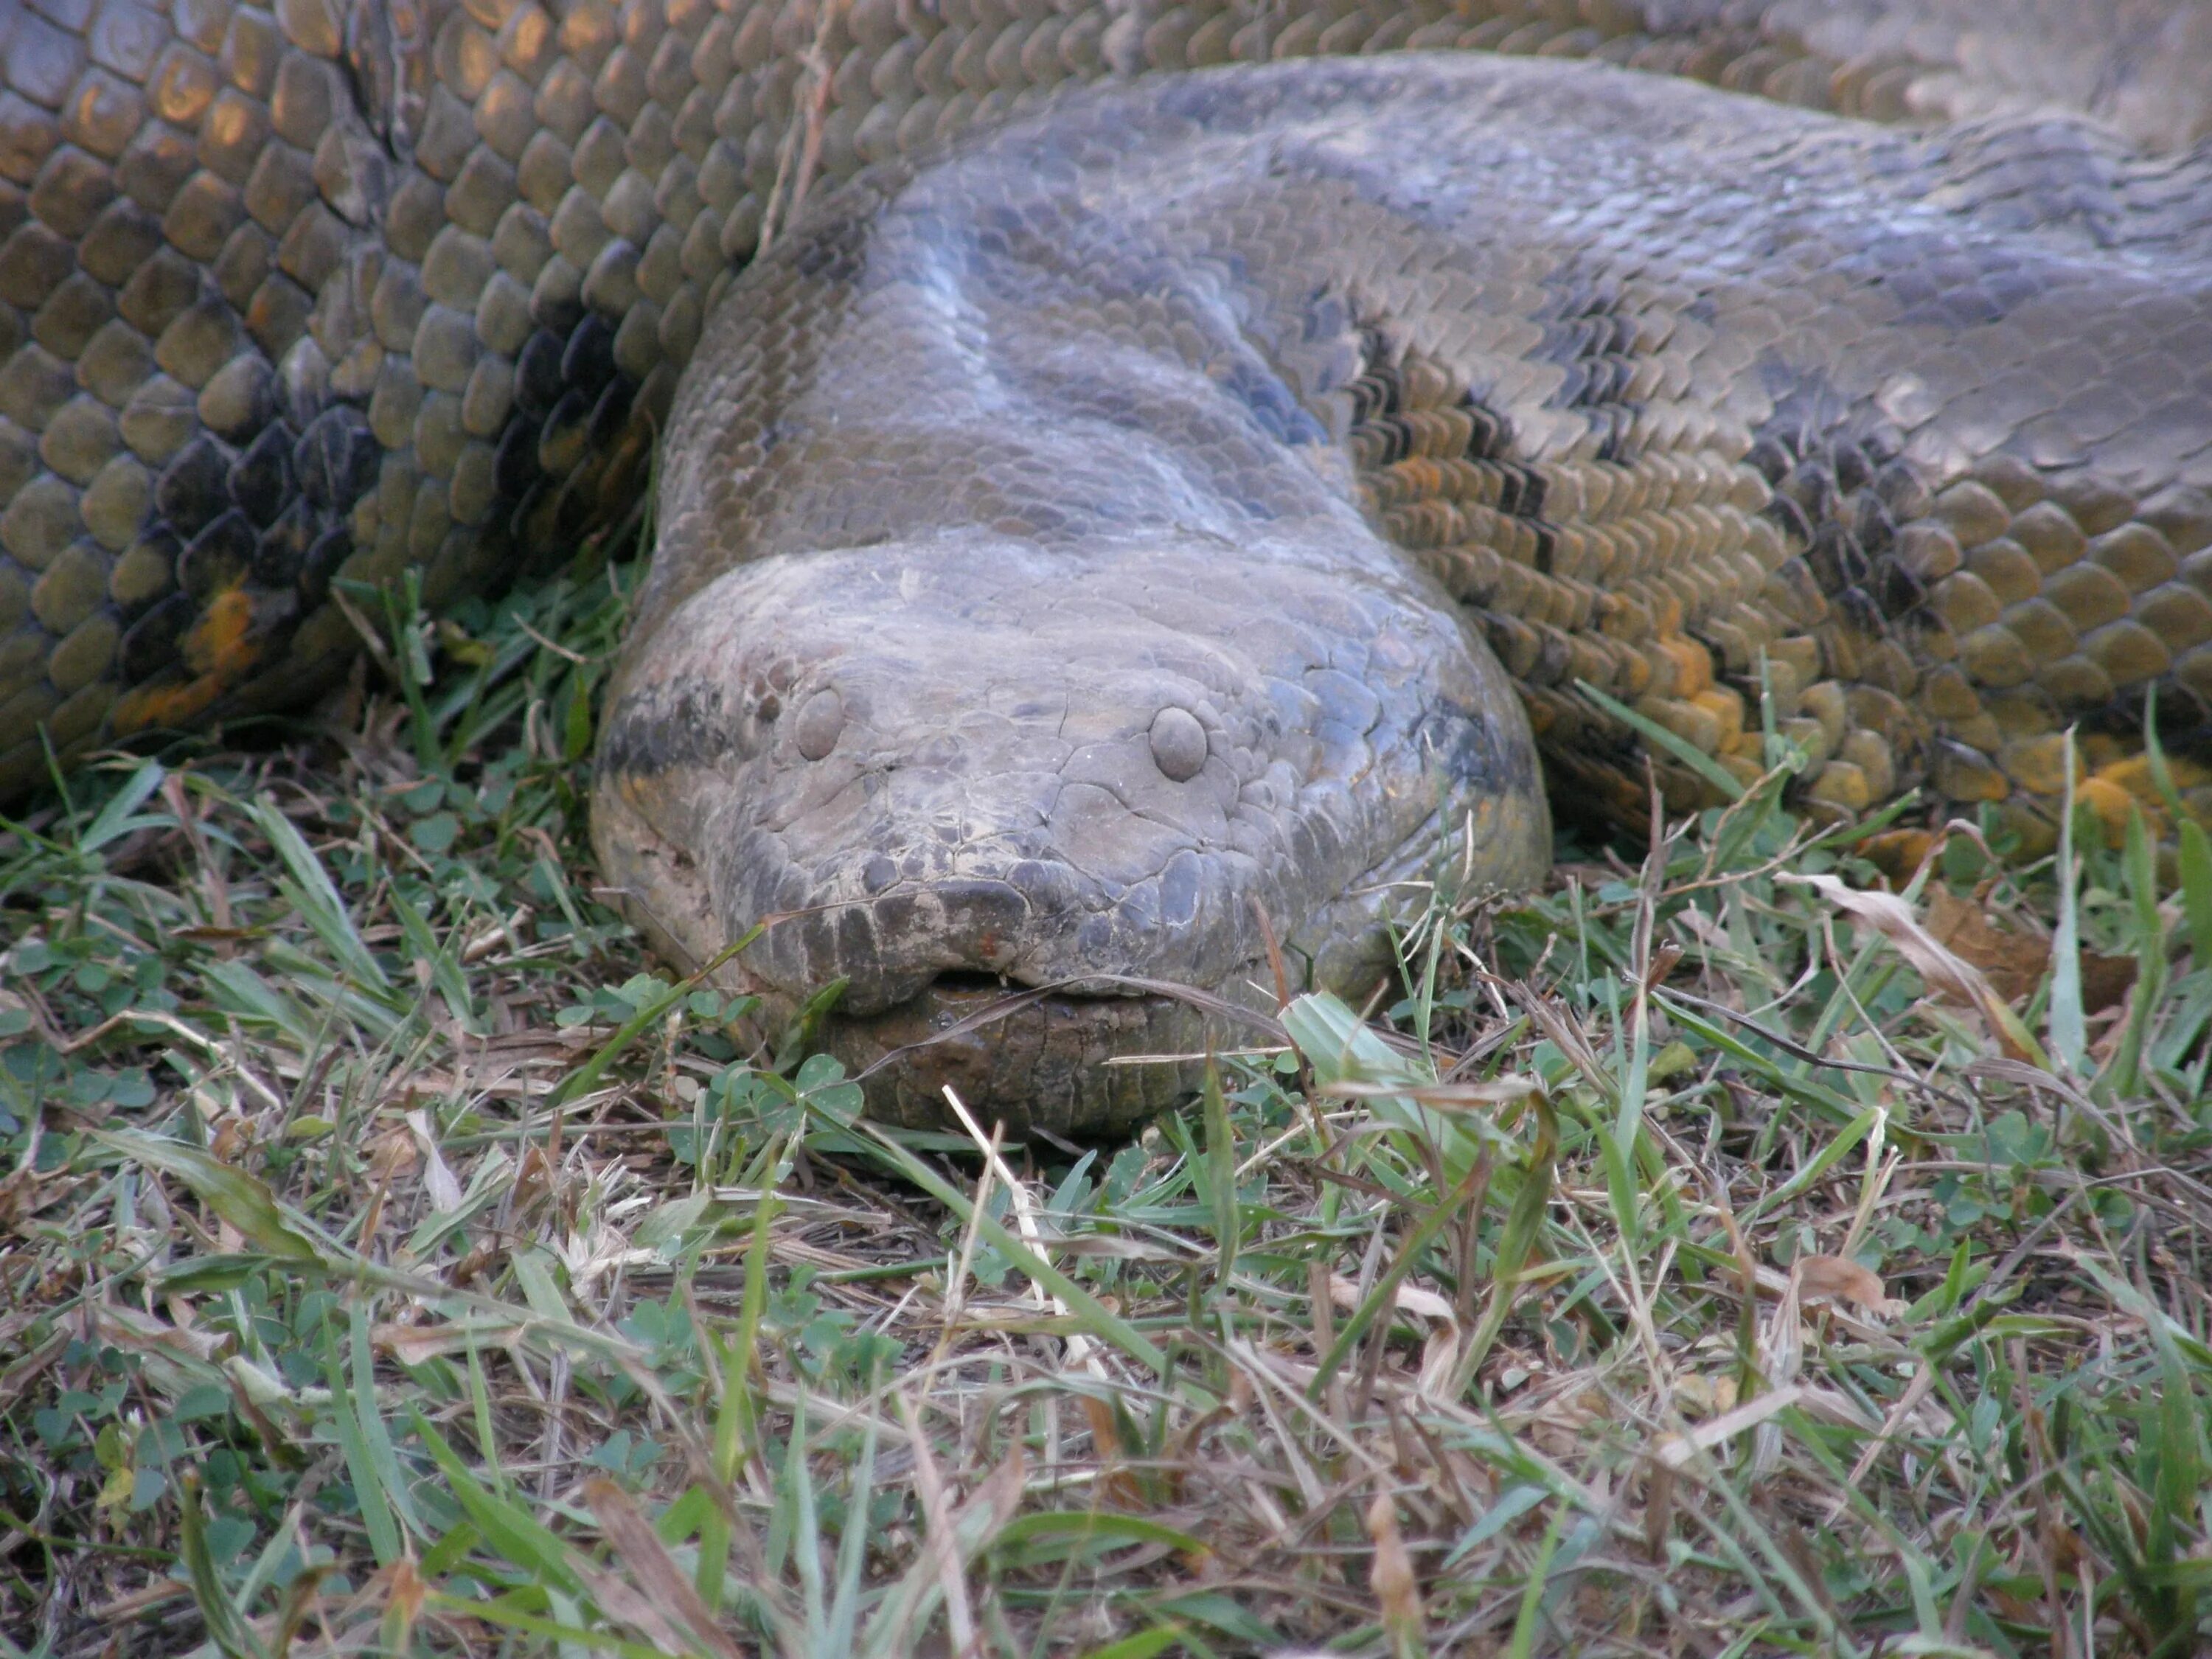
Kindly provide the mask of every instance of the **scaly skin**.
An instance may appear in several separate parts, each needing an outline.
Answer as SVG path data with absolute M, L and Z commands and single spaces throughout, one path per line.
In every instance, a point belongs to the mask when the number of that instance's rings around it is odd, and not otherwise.
M 1509 671 L 1562 805 L 1632 811 L 1642 753 L 1580 687 L 1627 702 L 1747 781 L 1765 766 L 1755 687 L 1811 755 L 1807 804 L 1854 810 L 1915 784 L 1965 803 L 2056 772 L 2059 722 L 2163 678 L 2171 710 L 2212 684 L 2212 191 L 2161 210 L 2176 177 L 2071 123 L 2006 122 L 1929 141 L 1607 68 L 1460 55 L 1237 69 L 1071 96 L 926 168 L 881 168 L 754 264 L 715 318 L 672 413 L 655 559 L 610 699 L 597 806 L 601 860 L 669 955 L 697 963 L 763 918 L 779 919 L 732 975 L 783 1014 L 831 977 L 850 979 L 832 1045 L 872 1075 L 877 1111 L 921 1121 L 945 1080 L 1015 1127 L 1109 1127 L 1157 1104 L 1173 1068 L 1103 1067 L 1106 1054 L 1201 1052 L 1188 1010 L 1112 994 L 1132 981 L 1196 986 L 1234 1002 L 1270 994 L 1264 910 L 1293 979 L 1364 996 L 1389 963 L 1382 921 L 1393 878 L 1514 885 L 1542 864 L 1548 831 Z M 1022 1006 L 1032 1026 L 901 1052 L 975 1013 L 988 978 L 1056 993 Z M 1695 770 L 1658 757 L 1678 805 L 1711 799 Z M 2066 363 L 2126 362 L 2114 380 L 2066 386 Z M 2066 635 L 2038 665 L 2019 642 L 2036 629 Z
M 601 854 L 665 949 L 696 958 L 762 914 L 791 910 L 743 970 L 781 1006 L 811 978 L 853 976 L 838 1042 L 864 1061 L 974 1003 L 978 975 L 1094 993 L 1161 979 L 1249 1000 L 1263 907 L 1301 975 L 1350 987 L 1375 963 L 1379 880 L 1431 874 L 1442 821 L 1480 809 L 1454 878 L 1525 880 L 1543 854 L 1526 731 L 1481 639 L 1519 687 L 1558 799 L 1633 811 L 1641 752 L 1577 688 L 1602 687 L 1741 776 L 1759 762 L 1746 702 L 1762 660 L 1783 726 L 1814 754 L 1806 800 L 1849 811 L 1914 783 L 2040 822 L 2067 719 L 2126 726 L 2154 683 L 2183 741 L 2212 688 L 2205 159 L 2212 9 L 1935 3 L 1170 7 L 530 3 L 0 1 L 0 790 L 111 736 L 298 698 L 328 681 L 351 641 L 328 586 L 422 568 L 433 605 L 561 552 L 636 499 L 653 432 L 672 417 L 661 550 L 602 750 Z M 1066 995 L 878 1071 L 871 1099 L 911 1117 L 955 1074 L 1019 1123 L 1079 1129 L 1121 1122 L 1173 1082 L 1079 1084 L 1104 1051 L 1193 1046 L 1170 999 Z M 1420 61 L 1346 77 L 1321 65 L 1055 103 L 1053 86 L 1237 59 L 1450 46 L 1596 57 L 1889 120 L 1967 120 L 1927 140 L 1601 69 Z M 1035 106 L 1043 124 L 802 210 L 860 164 L 920 152 Z M 1669 760 L 1662 781 L 1686 805 L 1708 787 Z

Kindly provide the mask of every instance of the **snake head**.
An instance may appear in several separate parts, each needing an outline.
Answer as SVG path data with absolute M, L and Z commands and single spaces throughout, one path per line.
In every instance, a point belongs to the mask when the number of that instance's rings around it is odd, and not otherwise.
M 631 641 L 612 690 L 596 787 L 593 832 L 605 870 L 657 949 L 696 966 L 762 923 L 731 979 L 786 1018 L 819 986 L 845 981 L 820 1042 L 864 1073 L 872 1112 L 896 1121 L 937 1121 L 944 1084 L 1012 1129 L 1121 1127 L 1170 1102 L 1190 1066 L 1104 1064 L 1133 1054 L 1196 1054 L 1249 1037 L 1218 1024 L 1224 1008 L 1273 1006 L 1270 927 L 1294 982 L 1365 994 L 1390 964 L 1384 920 L 1397 884 L 1431 878 L 1446 843 L 1468 836 L 1477 883 L 1528 883 L 1548 858 L 1548 822 L 1521 705 L 1447 599 L 1389 566 L 1358 581 L 1289 537 L 1278 546 L 1151 537 L 1066 549 L 973 532 L 921 542 L 757 560 L 711 581 Z

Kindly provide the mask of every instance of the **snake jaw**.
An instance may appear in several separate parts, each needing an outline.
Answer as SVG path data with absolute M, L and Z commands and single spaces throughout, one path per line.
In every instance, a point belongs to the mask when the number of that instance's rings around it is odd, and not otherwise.
M 1065 988 L 1048 990 L 969 983 L 951 975 L 933 981 L 915 996 L 870 1018 L 829 1021 L 821 1044 L 863 1083 L 870 1116 L 912 1127 L 933 1127 L 945 1121 L 944 1091 L 950 1087 L 981 1123 L 1001 1122 L 1016 1139 L 1038 1132 L 1092 1138 L 1123 1133 L 1194 1088 L 1206 1054 L 1240 1040 L 1235 1021 L 1221 1018 L 1237 1000 L 1161 994 L 1086 995 Z

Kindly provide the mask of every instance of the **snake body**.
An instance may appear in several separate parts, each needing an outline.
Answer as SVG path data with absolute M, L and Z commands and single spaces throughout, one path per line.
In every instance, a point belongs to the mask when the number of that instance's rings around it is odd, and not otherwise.
M 1762 707 L 1804 754 L 1807 805 L 1850 812 L 1911 787 L 2046 823 L 2071 720 L 2124 734 L 2154 686 L 2178 750 L 2197 739 L 2212 672 L 2212 15 L 2204 5 L 1595 3 L 1188 6 L 891 0 L 172 0 L 0 2 L 0 790 L 111 737 L 295 700 L 328 681 L 352 641 L 331 585 L 419 571 L 432 605 L 558 554 L 636 500 L 664 426 L 659 545 L 604 722 L 594 830 L 605 870 L 665 951 L 696 963 L 765 916 L 781 918 L 731 971 L 778 1016 L 843 978 L 831 1044 L 871 1073 L 872 1109 L 927 1119 L 945 1081 L 1017 1128 L 1110 1129 L 1156 1106 L 1188 1072 L 1101 1061 L 1202 1045 L 1188 992 L 1249 1001 L 1278 953 L 1300 981 L 1364 989 L 1381 963 L 1391 891 L 1404 880 L 1528 881 L 1548 854 L 1545 798 L 1621 815 L 1640 800 L 1646 747 L 1614 708 L 1674 734 L 1656 769 L 1674 806 L 1765 766 Z M 2091 790 L 2124 787 L 2124 737 L 2090 738 Z

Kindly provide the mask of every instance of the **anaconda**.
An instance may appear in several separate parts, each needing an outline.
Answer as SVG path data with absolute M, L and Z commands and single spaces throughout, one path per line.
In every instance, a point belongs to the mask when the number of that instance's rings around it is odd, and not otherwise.
M 848 981 L 829 1041 L 872 1073 L 873 1109 L 929 1117 L 944 1080 L 1017 1128 L 1108 1129 L 1159 1104 L 1176 1071 L 1102 1062 L 1199 1042 L 1182 989 L 1249 1000 L 1278 952 L 1300 982 L 1358 988 L 1377 969 L 1389 892 L 1404 878 L 1526 882 L 1549 851 L 1537 756 L 1557 797 L 1632 811 L 1648 758 L 1676 805 L 1765 763 L 1764 708 L 1807 757 L 1806 803 L 1848 812 L 1911 786 L 2043 821 L 2072 720 L 2127 732 L 2155 685 L 2179 749 L 2197 738 L 2212 659 L 2212 193 L 2204 7 L 1583 5 L 1241 9 L 486 0 L 436 5 L 9 1 L 0 10 L 0 542 L 11 561 L 0 732 L 15 775 L 112 735 L 292 698 L 326 681 L 349 641 L 330 585 L 423 568 L 432 600 L 491 582 L 634 500 L 665 417 L 658 551 L 605 721 L 594 830 L 607 874 L 663 951 L 696 962 L 770 915 L 779 920 L 730 971 L 785 1015 L 816 985 Z M 1584 57 L 1714 78 L 1765 100 L 1598 64 L 1427 55 L 1138 75 L 1217 61 L 1455 46 Z M 1593 692 L 1628 705 L 1707 763 L 1648 755 Z M 960 1018 L 1006 986 L 1031 988 L 1003 1018 Z

